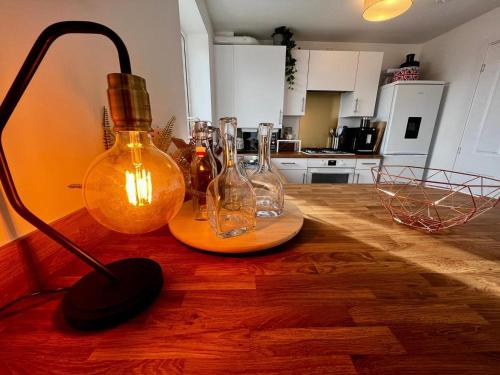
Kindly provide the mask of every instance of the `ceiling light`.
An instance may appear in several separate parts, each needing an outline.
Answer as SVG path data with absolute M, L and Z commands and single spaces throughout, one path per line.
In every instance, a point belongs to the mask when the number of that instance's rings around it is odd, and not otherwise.
M 363 18 L 368 21 L 383 21 L 391 19 L 396 17 L 400 15 L 406 11 L 410 8 L 412 4 L 412 0 L 364 0 L 364 7 Z

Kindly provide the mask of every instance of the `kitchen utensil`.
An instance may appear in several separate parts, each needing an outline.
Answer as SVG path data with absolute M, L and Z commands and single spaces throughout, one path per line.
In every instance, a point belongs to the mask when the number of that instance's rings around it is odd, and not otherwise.
M 329 135 L 326 148 L 333 148 L 334 142 L 335 133 L 335 129 L 334 128 L 330 128 L 329 131 Z

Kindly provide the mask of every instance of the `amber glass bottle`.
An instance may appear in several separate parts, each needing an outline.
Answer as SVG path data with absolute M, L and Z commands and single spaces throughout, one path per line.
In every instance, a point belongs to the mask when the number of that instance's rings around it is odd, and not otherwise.
M 195 154 L 192 159 L 190 172 L 191 176 L 191 188 L 193 207 L 193 212 L 195 220 L 207 220 L 207 209 L 206 190 L 210 182 L 214 179 L 217 174 L 217 168 L 213 157 L 208 138 L 209 136 L 207 122 L 203 121 L 195 121 L 193 131 L 193 141 L 195 145 Z

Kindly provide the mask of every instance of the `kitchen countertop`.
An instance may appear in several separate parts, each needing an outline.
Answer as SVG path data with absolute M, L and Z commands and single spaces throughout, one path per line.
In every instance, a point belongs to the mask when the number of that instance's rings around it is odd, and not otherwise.
M 271 155 L 272 158 L 314 158 L 333 159 L 337 158 L 350 159 L 354 158 L 357 159 L 382 159 L 382 155 L 376 154 L 361 154 L 349 155 L 337 154 L 333 155 L 311 154 L 306 154 L 302 152 L 290 152 L 284 151 L 282 152 L 273 152 Z
M 87 236 L 100 236 L 86 248 L 104 262 L 135 256 L 151 257 L 162 265 L 166 284 L 160 296 L 148 310 L 126 323 L 107 331 L 81 333 L 66 327 L 59 311 L 60 295 L 34 298 L 12 308 L 0 315 L 0 373 L 51 373 L 232 374 L 476 374 L 498 374 L 500 360 L 500 208 L 493 209 L 469 223 L 436 235 L 429 235 L 394 223 L 379 203 L 371 185 L 287 185 L 286 197 L 301 209 L 305 217 L 304 228 L 294 240 L 273 250 L 254 255 L 226 256 L 195 251 L 175 241 L 166 228 L 147 234 L 135 236 L 109 232 L 102 236 L 87 230 Z M 53 286 L 71 285 L 89 268 L 75 259 L 49 278 Z M 71 229 L 79 224 L 65 219 L 61 225 Z

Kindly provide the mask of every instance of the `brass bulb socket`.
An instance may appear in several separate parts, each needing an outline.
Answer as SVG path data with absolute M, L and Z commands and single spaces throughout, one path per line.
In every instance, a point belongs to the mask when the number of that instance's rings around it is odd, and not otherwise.
M 144 78 L 135 75 L 122 73 L 111 73 L 107 75 L 108 87 L 107 93 L 111 117 L 114 124 L 114 131 L 151 131 L 152 118 L 149 97 Z

